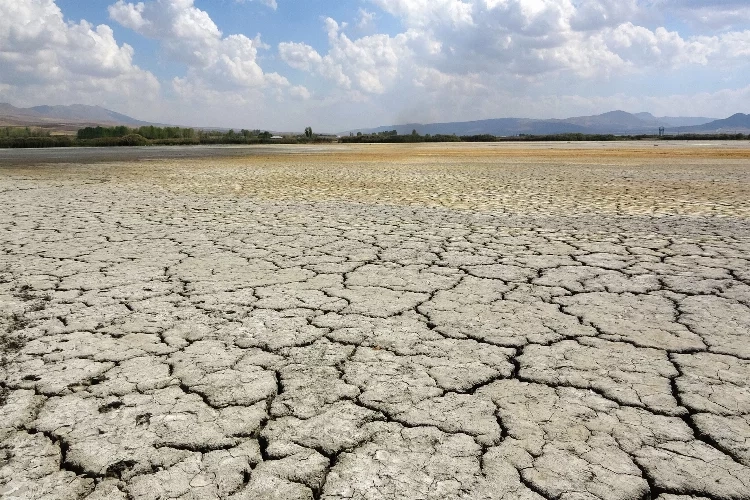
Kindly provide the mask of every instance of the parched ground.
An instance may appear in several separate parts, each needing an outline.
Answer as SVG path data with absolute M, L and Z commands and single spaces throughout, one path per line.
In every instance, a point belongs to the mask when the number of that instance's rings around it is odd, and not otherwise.
M 750 499 L 750 147 L 745 143 L 658 143 L 532 144 L 214 148 L 145 148 L 102 150 L 0 151 L 0 497 L 11 499 L 485 499 L 521 500 L 654 499 Z

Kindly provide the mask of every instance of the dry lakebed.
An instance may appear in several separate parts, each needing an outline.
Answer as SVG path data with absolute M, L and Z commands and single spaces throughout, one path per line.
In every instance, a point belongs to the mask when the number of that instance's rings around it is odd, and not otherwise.
M 750 145 L 745 142 L 664 142 L 174 147 L 0 151 L 0 497 L 4 499 L 282 499 L 673 500 L 750 498 Z

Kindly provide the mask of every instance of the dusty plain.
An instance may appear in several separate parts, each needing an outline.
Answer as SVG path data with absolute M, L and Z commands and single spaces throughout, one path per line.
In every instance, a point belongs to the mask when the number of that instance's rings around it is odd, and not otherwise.
M 11 499 L 483 499 L 487 500 L 750 499 L 750 145 L 746 143 L 640 143 L 395 145 L 154 148 L 0 151 L 0 497 Z

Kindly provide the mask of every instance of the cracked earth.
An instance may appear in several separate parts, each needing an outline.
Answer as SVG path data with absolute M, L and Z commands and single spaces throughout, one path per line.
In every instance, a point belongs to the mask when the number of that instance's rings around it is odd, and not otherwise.
M 593 144 L 585 145 L 455 145 L 91 150 L 0 152 L 0 497 L 11 499 L 486 499 L 521 500 L 654 499 L 750 499 L 750 150 L 744 145 Z

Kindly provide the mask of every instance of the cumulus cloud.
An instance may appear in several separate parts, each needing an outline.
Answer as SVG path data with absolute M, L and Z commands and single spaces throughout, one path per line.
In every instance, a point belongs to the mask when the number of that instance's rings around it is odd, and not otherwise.
M 616 26 L 623 22 L 630 21 L 640 16 L 641 8 L 636 0 L 582 0 L 577 5 L 570 18 L 570 25 L 573 30 L 582 31 L 589 31 L 603 28 Z
M 156 78 L 133 63 L 133 48 L 126 44 L 118 44 L 110 27 L 106 25 L 95 26 L 84 20 L 77 23 L 66 22 L 60 9 L 53 0 L 0 0 L 0 84 L 5 95 L 20 103 L 79 101 L 89 101 L 92 95 L 98 96 L 101 102 L 123 105 L 130 98 L 148 99 L 159 92 L 159 84 Z
M 291 40 L 278 45 L 278 56 L 291 67 L 328 82 L 313 98 L 334 102 L 356 98 L 371 105 L 370 110 L 384 110 L 394 121 L 447 120 L 513 115 L 564 116 L 586 107 L 590 89 L 615 88 L 622 79 L 646 79 L 668 73 L 689 72 L 696 68 L 732 69 L 745 67 L 750 53 L 750 31 L 731 29 L 697 29 L 687 33 L 663 25 L 669 18 L 685 20 L 703 18 L 709 12 L 704 1 L 688 0 L 368 0 L 374 13 L 362 8 L 350 24 L 327 17 L 323 22 L 328 47 L 315 47 L 303 40 Z M 372 27 L 371 18 L 392 15 L 401 25 L 397 33 L 359 35 L 361 22 Z M 750 9 L 743 0 L 717 0 L 711 3 L 715 19 Z M 598 105 L 622 103 L 622 96 L 608 100 L 589 99 Z M 688 96 L 676 95 L 666 101 L 673 104 Z M 641 110 L 654 104 L 643 96 Z
M 311 98 L 311 94 L 307 88 L 300 85 L 290 87 L 289 92 L 290 96 L 302 100 L 307 100 Z
M 116 22 L 146 37 L 158 40 L 169 57 L 186 65 L 186 75 L 173 79 L 173 87 L 180 95 L 192 95 L 197 92 L 207 96 L 217 92 L 241 93 L 243 90 L 269 88 L 274 92 L 291 86 L 287 79 L 274 73 L 265 73 L 258 62 L 258 51 L 269 48 L 258 35 L 252 39 L 242 34 L 224 35 L 206 12 L 196 7 L 193 0 L 157 0 L 135 3 L 119 0 L 109 7 L 109 15 Z M 263 2 L 274 8 L 276 2 Z
M 407 25 L 426 28 L 443 25 L 448 25 L 458 28 L 474 24 L 472 2 L 460 0 L 371 0 L 374 4 L 393 15 L 402 19 Z
M 403 32 L 394 36 L 382 34 L 350 39 L 342 25 L 329 18 L 325 20 L 329 44 L 328 53 L 322 54 L 303 42 L 286 42 L 279 45 L 280 57 L 294 68 L 322 75 L 345 89 L 356 88 L 367 93 L 383 93 L 389 86 L 428 69 L 453 78 L 440 77 L 438 81 L 455 81 L 455 77 L 481 75 L 488 79 L 513 77 L 526 81 L 544 79 L 565 73 L 581 78 L 606 77 L 657 68 L 731 63 L 744 57 L 749 37 L 748 32 L 730 31 L 711 36 L 684 36 L 663 27 L 641 25 L 636 21 L 649 19 L 648 9 L 665 0 L 516 0 L 370 0 L 375 5 L 401 20 Z M 736 2 L 726 1 L 725 8 L 732 9 Z
M 674 66 L 719 62 L 735 56 L 727 42 L 738 33 L 712 37 L 699 36 L 685 37 L 661 27 L 649 27 L 637 24 L 633 20 L 647 17 L 644 4 L 631 0 L 584 0 L 577 2 L 570 0 L 506 0 L 442 1 L 454 5 L 452 12 L 461 12 L 460 16 L 436 12 L 437 3 L 427 3 L 416 13 L 416 3 L 399 0 L 373 0 L 392 13 L 401 13 L 403 24 L 421 37 L 442 48 L 432 59 L 433 66 L 452 72 L 480 71 L 495 73 L 510 71 L 521 76 L 567 71 L 584 76 L 607 75 L 623 70 L 653 66 Z
M 282 58 L 287 64 L 296 69 L 309 72 L 321 65 L 323 60 L 319 53 L 312 47 L 304 43 L 286 42 L 282 42 L 279 46 L 279 51 Z
M 279 45 L 279 55 L 289 66 L 305 71 L 316 73 L 335 83 L 341 88 L 358 90 L 366 93 L 381 94 L 391 87 L 398 78 L 401 64 L 410 58 L 409 34 L 400 34 L 394 37 L 384 34 L 371 35 L 352 40 L 342 30 L 342 25 L 330 18 L 325 18 L 325 27 L 328 33 L 329 53 L 323 57 L 312 47 L 304 43 L 284 42 Z
M 204 43 L 221 37 L 221 32 L 206 12 L 194 7 L 193 0 L 158 0 L 150 2 L 128 3 L 123 0 L 119 0 L 108 8 L 110 18 L 125 26 L 145 36 L 152 38 L 163 38 L 167 40 L 196 41 Z

